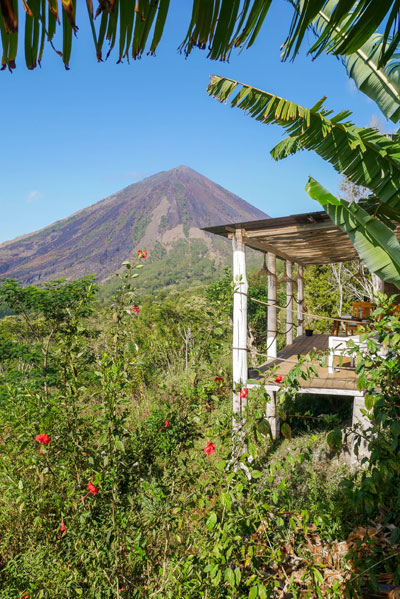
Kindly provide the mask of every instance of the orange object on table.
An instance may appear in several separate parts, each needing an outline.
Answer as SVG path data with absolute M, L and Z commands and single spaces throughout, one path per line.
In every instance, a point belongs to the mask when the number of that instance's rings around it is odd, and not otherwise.
M 352 315 L 355 319 L 364 320 L 368 318 L 375 308 L 375 304 L 371 302 L 364 301 L 362 302 L 353 302 Z M 346 336 L 351 335 L 357 334 L 360 325 L 356 322 L 352 321 L 347 322 L 349 323 L 345 323 L 345 328 Z

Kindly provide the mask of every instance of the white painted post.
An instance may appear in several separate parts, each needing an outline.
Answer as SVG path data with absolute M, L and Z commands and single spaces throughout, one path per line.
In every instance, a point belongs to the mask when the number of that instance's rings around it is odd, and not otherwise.
M 277 395 L 275 391 L 268 391 L 269 399 L 266 406 L 266 411 L 265 416 L 271 428 L 271 435 L 274 440 L 279 439 L 280 433 L 280 419 L 278 415 L 277 406 Z
M 233 275 L 235 288 L 233 302 L 233 411 L 234 415 L 233 424 L 233 440 L 239 454 L 245 452 L 240 433 L 242 425 L 241 421 L 244 409 L 247 405 L 247 397 L 241 397 L 240 389 L 247 388 L 248 372 L 247 339 L 247 299 L 248 285 L 246 275 L 245 244 L 245 230 L 236 230 L 232 236 L 233 254 Z
M 277 343 L 276 339 L 277 333 L 277 309 L 275 308 L 277 297 L 276 261 L 276 255 L 268 251 L 268 303 L 267 340 L 267 358 L 276 358 L 277 354 Z
M 293 292 L 292 269 L 292 263 L 286 259 L 286 301 L 287 305 L 286 314 L 286 345 L 291 345 L 293 342 L 293 320 L 294 322 L 293 313 Z
M 378 293 L 383 293 L 384 291 L 384 284 L 382 280 L 374 273 L 371 273 L 371 275 L 373 290 L 374 299 L 376 299 Z
M 304 314 L 302 314 L 304 311 L 304 285 L 303 270 L 303 266 L 297 264 L 297 327 L 297 336 L 301 336 L 304 335 Z

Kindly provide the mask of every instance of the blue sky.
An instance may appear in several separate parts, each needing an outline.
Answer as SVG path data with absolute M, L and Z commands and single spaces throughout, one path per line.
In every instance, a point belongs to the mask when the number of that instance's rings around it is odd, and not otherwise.
M 285 40 L 292 9 L 284 0 L 275 2 L 260 37 L 251 49 L 232 56 L 229 64 L 207 60 L 205 51 L 195 50 L 188 59 L 178 54 L 177 47 L 183 39 L 190 16 L 191 1 L 172 0 L 164 37 L 154 58 L 146 57 L 139 61 L 117 65 L 113 54 L 106 63 L 97 64 L 85 13 L 78 13 L 77 22 L 80 28 L 73 50 L 70 71 L 65 71 L 62 62 L 48 46 L 41 68 L 29 73 L 24 65 L 23 44 L 14 74 L 0 72 L 0 92 L 2 111 L 0 178 L 0 242 L 41 228 L 95 202 L 144 177 L 183 164 L 188 165 L 274 217 L 319 208 L 303 191 L 308 175 L 312 175 L 332 191 L 337 192 L 338 177 L 331 167 L 313 154 L 305 152 L 276 164 L 269 155 L 269 150 L 283 137 L 279 127 L 261 125 L 243 114 L 208 97 L 205 90 L 211 73 L 227 76 L 277 94 L 309 107 L 323 96 L 328 96 L 327 105 L 335 110 L 346 108 L 353 110 L 356 124 L 367 125 L 373 115 L 380 115 L 376 106 L 356 90 L 339 61 L 333 57 L 323 56 L 314 62 L 303 53 L 292 63 L 280 63 L 280 44 Z

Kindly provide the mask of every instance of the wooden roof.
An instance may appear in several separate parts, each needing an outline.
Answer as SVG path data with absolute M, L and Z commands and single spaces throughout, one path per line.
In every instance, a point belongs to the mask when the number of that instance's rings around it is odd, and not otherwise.
M 329 216 L 324 211 L 299 214 L 283 217 L 236 223 L 204 228 L 208 232 L 226 237 L 238 229 L 243 229 L 245 233 L 245 245 L 253 249 L 264 252 L 271 252 L 282 258 L 302 265 L 335 263 L 358 259 L 358 255 L 348 236 L 333 224 Z

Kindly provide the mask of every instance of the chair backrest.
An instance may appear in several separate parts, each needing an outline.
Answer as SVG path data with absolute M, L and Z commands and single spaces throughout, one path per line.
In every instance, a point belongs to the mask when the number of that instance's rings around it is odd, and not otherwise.
M 362 317 L 363 319 L 368 318 L 375 308 L 374 304 L 370 302 L 362 301 L 364 302 L 353 302 L 352 316 L 357 317 Z

